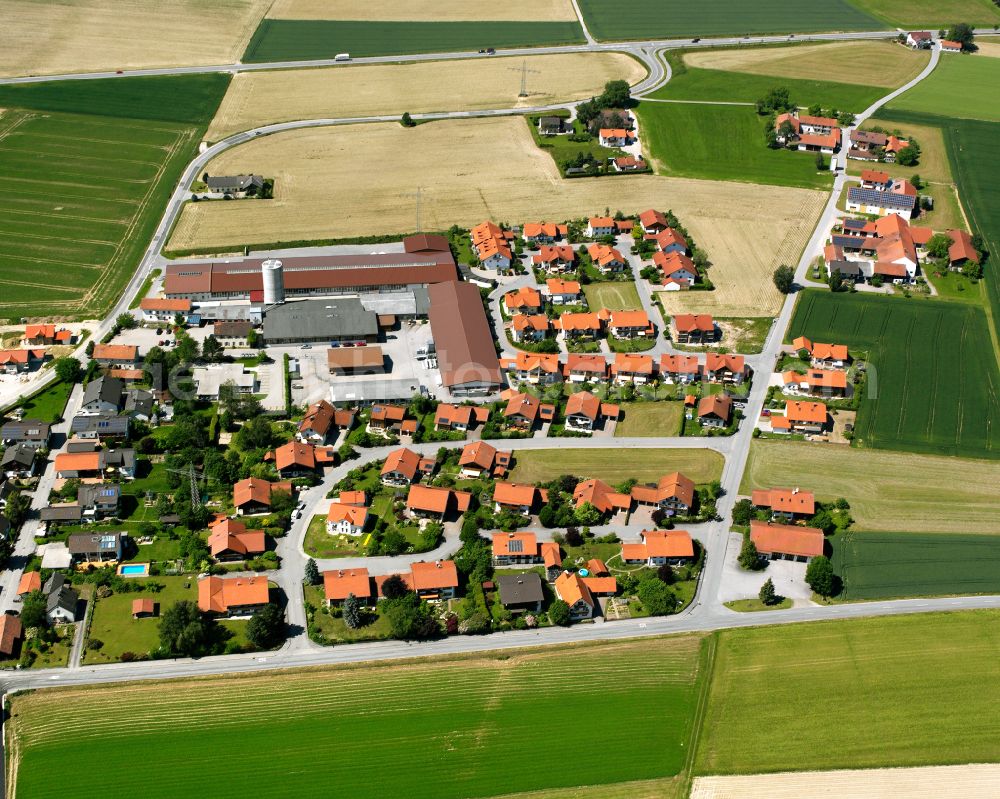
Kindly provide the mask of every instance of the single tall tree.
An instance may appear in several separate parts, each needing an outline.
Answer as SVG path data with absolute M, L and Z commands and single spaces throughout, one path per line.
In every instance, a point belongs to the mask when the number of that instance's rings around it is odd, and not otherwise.
M 769 606 L 777 603 L 777 597 L 772 579 L 768 578 L 762 586 L 759 592 L 759 599 L 764 606 Z
M 554 600 L 550 606 L 549 611 L 549 617 L 552 624 L 560 626 L 568 626 L 571 621 L 569 606 L 564 600 Z
M 254 613 L 247 625 L 247 638 L 256 647 L 262 649 L 270 649 L 280 643 L 285 637 L 285 627 L 284 616 L 280 608 L 275 603 L 269 603 Z
M 39 628 L 47 626 L 47 597 L 40 591 L 34 591 L 23 598 L 20 615 L 22 624 L 26 628 Z
M 836 577 L 831 562 L 826 556 L 821 555 L 812 559 L 807 568 L 805 578 L 806 582 L 814 592 L 823 597 L 830 597 L 835 593 Z
M 345 599 L 343 605 L 343 618 L 347 627 L 351 629 L 356 629 L 361 626 L 360 603 L 353 593 L 349 593 Z
M 793 290 L 794 284 L 795 272 L 794 268 L 788 265 L 780 265 L 774 270 L 773 277 L 773 281 L 776 288 L 783 294 L 789 294 Z
M 56 374 L 60 381 L 67 383 L 75 383 L 79 381 L 82 375 L 82 368 L 79 360 L 69 356 L 56 359 L 53 365 Z
M 745 534 L 738 559 L 738 563 L 741 568 L 748 571 L 759 570 L 761 563 L 760 555 L 756 546 L 748 534 Z
M 304 580 L 307 585 L 318 585 L 322 580 L 316 561 L 309 557 L 304 569 Z

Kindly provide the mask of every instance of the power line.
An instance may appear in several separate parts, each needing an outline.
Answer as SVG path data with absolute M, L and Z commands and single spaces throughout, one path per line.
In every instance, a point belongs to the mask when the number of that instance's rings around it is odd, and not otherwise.
M 542 73 L 538 70 L 528 68 L 526 58 L 522 63 L 521 67 L 509 67 L 508 71 L 517 71 L 521 73 L 521 80 L 519 97 L 528 97 L 529 95 L 527 89 L 527 73 L 540 74 Z

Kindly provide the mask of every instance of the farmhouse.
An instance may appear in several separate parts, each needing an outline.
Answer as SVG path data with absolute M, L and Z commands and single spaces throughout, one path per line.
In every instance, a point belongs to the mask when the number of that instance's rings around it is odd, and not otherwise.
M 266 548 L 266 538 L 263 530 L 248 531 L 245 525 L 241 522 L 226 518 L 211 527 L 208 539 L 208 544 L 212 557 L 221 562 L 240 561 L 262 554 Z
M 555 304 L 571 304 L 579 301 L 581 297 L 581 286 L 579 282 L 574 280 L 566 280 L 551 278 L 546 281 L 546 292 L 551 302 Z
M 213 334 L 218 342 L 226 349 L 248 349 L 250 333 L 253 329 L 253 324 L 247 320 L 221 320 L 213 323 Z
M 850 136 L 851 147 L 848 151 L 848 158 L 866 161 L 879 161 L 883 151 L 888 142 L 888 135 L 872 131 L 864 131 L 855 129 L 851 131 Z
M 429 317 L 443 386 L 456 396 L 487 394 L 498 389 L 501 381 L 499 364 L 492 335 L 477 286 L 453 281 L 430 286 L 427 291 L 430 303 Z
M 543 245 L 540 249 L 539 253 L 532 256 L 532 262 L 533 266 L 542 268 L 550 272 L 562 272 L 572 268 L 576 257 L 573 247 L 569 245 Z
M 337 569 L 323 572 L 324 594 L 328 606 L 340 605 L 351 594 L 362 603 L 369 604 L 374 598 L 370 576 L 367 568 L 354 568 L 352 569 Z
M 496 579 L 500 596 L 500 600 L 504 607 L 513 613 L 534 612 L 540 611 L 544 597 L 541 579 L 538 574 L 533 572 L 497 575 Z
M 178 315 L 185 319 L 191 313 L 191 300 L 186 298 L 176 299 L 147 297 L 140 301 L 140 309 L 143 321 L 149 323 L 172 323 Z
M 489 417 L 489 409 L 483 406 L 469 405 L 456 405 L 445 403 L 440 403 L 435 412 L 435 431 L 458 431 L 465 432 L 480 424 L 485 424 Z
M 963 51 L 963 45 L 961 42 L 942 39 L 940 42 L 940 46 L 941 52 L 960 53 Z
M 581 432 L 591 433 L 598 427 L 600 422 L 604 420 L 616 420 L 619 416 L 620 410 L 618 405 L 603 402 L 596 396 L 584 390 L 571 395 L 566 402 L 565 415 L 565 421 L 566 429 Z
M 753 490 L 751 497 L 751 501 L 755 507 L 770 510 L 772 514 L 772 519 L 790 522 L 812 517 L 815 513 L 816 506 L 813 492 L 798 489 L 772 488 L 773 489 Z
M 278 482 L 272 483 L 260 478 L 250 477 L 236 482 L 233 487 L 233 502 L 237 515 L 254 515 L 270 513 L 274 492 L 282 492 L 291 496 L 293 491 L 291 482 Z
M 611 366 L 611 373 L 613 381 L 616 385 L 623 385 L 628 382 L 643 384 L 650 382 L 654 376 L 654 363 L 652 357 L 648 355 L 624 353 L 618 352 Z
M 269 603 L 269 588 L 266 576 L 230 577 L 207 576 L 198 581 L 198 607 L 204 612 L 230 617 L 250 615 Z
M 362 534 L 367 523 L 368 517 L 368 511 L 366 507 L 334 502 L 330 506 L 327 516 L 326 523 L 327 532 L 331 535 L 347 535 L 355 537 Z
M 814 528 L 770 523 L 752 520 L 750 537 L 762 557 L 772 560 L 787 560 L 801 562 L 809 562 L 815 557 L 822 555 L 824 550 L 824 536 L 822 531 Z
M 918 208 L 918 193 L 915 187 L 906 180 L 899 179 L 887 184 L 871 182 L 869 187 L 850 186 L 846 206 L 847 211 L 883 216 L 889 214 L 898 215 L 905 219 L 912 217 Z M 885 173 L 868 173 L 880 175 Z
M 728 395 L 718 394 L 703 397 L 698 403 L 697 409 L 699 422 L 703 427 L 716 428 L 723 428 L 728 427 L 732 419 L 733 407 L 732 399 Z
M 701 372 L 701 366 L 697 356 L 674 355 L 661 355 L 659 362 L 659 371 L 661 378 L 672 383 L 689 384 L 698 380 Z
M 564 376 L 567 381 L 574 383 L 592 383 L 606 381 L 608 374 L 608 363 L 603 355 L 579 355 L 570 353 L 567 357 L 567 361 L 564 367 Z
M 568 227 L 563 224 L 557 224 L 553 222 L 527 222 L 523 224 L 522 232 L 522 236 L 527 242 L 538 244 L 550 244 L 568 235 Z
M 621 253 L 617 248 L 601 243 L 592 243 L 587 246 L 587 251 L 592 260 L 594 267 L 604 275 L 615 273 L 624 270 L 627 264 Z
M 463 513 L 469 509 L 472 497 L 470 492 L 446 488 L 411 484 L 405 506 L 412 517 L 432 518 L 442 522 L 449 513 Z
M 710 382 L 719 383 L 742 384 L 750 371 L 745 363 L 744 356 L 732 354 L 720 354 L 711 352 L 706 355 L 704 371 L 706 379 Z
M 627 565 L 641 564 L 651 567 L 667 564 L 678 565 L 693 559 L 695 555 L 693 541 L 688 531 L 676 530 L 662 530 L 644 531 L 640 533 L 641 544 L 622 544 L 621 559 Z
M 679 314 L 672 317 L 673 337 L 678 343 L 699 344 L 713 342 L 718 339 L 718 332 L 712 316 L 708 314 L 693 315 L 689 314 Z
M 907 33 L 906 40 L 906 44 L 913 49 L 930 49 L 933 45 L 933 38 L 931 32 L 927 31 L 912 31 Z
M 631 497 L 638 505 L 654 506 L 665 512 L 668 516 L 681 515 L 688 515 L 694 507 L 696 497 L 695 484 L 691 479 L 679 472 L 674 472 L 661 478 L 656 485 L 635 485 L 631 490 Z
M 138 346 L 132 345 L 96 344 L 91 357 L 100 365 L 106 367 L 133 368 L 139 363 Z
M 592 618 L 598 609 L 598 604 L 581 576 L 577 572 L 564 571 L 555 579 L 554 586 L 556 595 L 568 605 L 571 619 L 580 620 Z
M 220 176 L 209 176 L 205 182 L 210 192 L 238 196 L 257 193 L 264 187 L 264 179 L 258 175 L 250 174 L 248 175 Z
M 841 133 L 838 121 L 833 118 L 803 115 L 794 112 L 779 114 L 775 120 L 775 128 L 778 142 L 787 146 L 794 146 L 800 151 L 816 151 L 832 155 L 839 150 L 841 142 Z
M 512 453 L 508 451 L 498 451 L 491 445 L 481 440 L 466 444 L 462 451 L 459 461 L 459 465 L 461 476 L 474 479 L 482 477 L 501 477 L 506 474 L 512 459 Z

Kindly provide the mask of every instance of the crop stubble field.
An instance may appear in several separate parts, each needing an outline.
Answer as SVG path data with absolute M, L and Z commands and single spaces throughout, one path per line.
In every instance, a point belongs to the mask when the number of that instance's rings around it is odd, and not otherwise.
M 875 370 L 869 370 L 869 383 L 857 417 L 855 444 L 870 447 L 993 459 L 1000 457 L 1000 377 L 984 311 L 973 305 L 931 301 L 915 302 L 901 298 L 841 295 L 809 290 L 801 294 L 789 331 L 789 341 L 800 335 L 847 344 L 852 351 L 867 352 Z
M 98 315 L 117 297 L 147 245 L 167 199 L 224 91 L 228 78 L 218 75 L 172 78 L 137 78 L 66 83 L 59 82 L 0 88 L 0 105 L 8 109 L 0 116 L 0 319 L 43 316 L 77 317 Z
M 620 53 L 570 53 L 511 58 L 478 59 L 243 73 L 235 76 L 206 137 L 213 141 L 265 124 L 300 119 L 359 117 L 421 112 L 477 110 L 523 106 L 535 106 L 589 98 L 600 93 L 608 80 L 623 79 L 634 85 L 646 77 L 646 70 L 637 60 Z M 529 97 L 519 98 L 522 62 L 538 73 L 529 75 Z
M 693 783 L 690 799 L 800 799 L 805 796 L 815 799 L 841 799 L 846 796 L 855 799 L 884 799 L 904 796 L 908 799 L 992 799 L 1000 779 L 1000 764 L 969 764 L 953 766 L 930 766 L 906 768 L 788 772 L 763 775 L 698 777 Z
M 992 610 L 816 622 L 786 627 L 782 625 L 723 631 L 719 636 L 711 685 L 694 768 L 697 774 L 743 774 L 808 769 L 865 768 L 1000 761 L 1000 639 L 996 633 L 1000 612 Z
M 783 486 L 814 490 L 821 501 L 832 501 L 840 497 L 848 498 L 856 530 L 994 534 L 998 531 L 997 519 L 1000 515 L 1000 463 L 995 461 L 952 458 L 929 454 L 916 454 L 795 442 L 757 440 L 752 444 L 740 490 L 744 495 L 755 489 Z
M 250 790 L 264 794 L 314 796 L 336 787 L 338 795 L 361 799 L 381 799 L 389 793 L 414 799 L 445 799 L 669 777 L 682 771 L 690 744 L 699 683 L 700 636 L 685 636 L 646 642 L 557 649 L 503 657 L 315 670 L 266 675 L 170 682 L 169 691 L 154 683 L 36 693 L 15 699 L 10 757 L 17 766 L 16 795 L 20 799 L 66 794 L 81 798 L 122 795 L 123 786 L 141 784 L 144 798 L 173 797 L 204 790 L 206 773 L 211 772 L 213 797 L 243 796 Z M 235 735 L 243 751 L 268 753 L 249 768 L 242 758 L 219 758 L 219 752 L 231 748 Z M 591 747 L 599 738 L 601 758 L 566 757 Z M 595 714 L 595 708 L 610 706 L 616 712 Z M 559 746 L 552 746 L 553 729 L 559 729 Z M 142 709 L 142 724 L 134 724 L 137 707 Z M 365 764 L 378 764 L 375 780 Z M 143 755 L 138 757 L 121 758 L 123 750 Z
M 417 20 L 448 20 L 575 21 L 576 17 L 570 0 L 508 0 L 502 3 L 462 0 L 413 0 L 409 3 L 398 0 L 369 0 L 361 4 L 355 0 L 276 0 L 267 12 L 267 18 L 282 19 L 351 20 L 394 20 L 398 21 Z
M 641 483 L 656 482 L 664 475 L 676 471 L 682 472 L 697 484 L 706 484 L 720 478 L 724 459 L 720 454 L 708 449 L 647 449 L 635 450 L 635 458 L 623 459 L 621 450 L 568 448 L 555 450 L 524 450 L 517 453 L 511 479 L 517 482 L 530 483 L 549 481 L 566 474 L 582 477 L 600 479 L 612 484 L 619 484 L 633 477 Z
M 236 62 L 269 4 L 268 0 L 212 0 L 206 3 L 187 0 L 61 0 L 57 3 L 44 0 L 4 0 L 2 7 L 3 23 L 0 27 L 0 76 L 54 74 L 163 66 L 206 65 Z
M 762 308 L 748 308 L 746 297 L 730 293 L 728 278 L 738 283 L 751 270 L 768 277 L 778 262 L 796 262 L 826 199 L 822 193 L 788 188 L 677 179 L 646 175 L 592 180 L 563 180 L 549 154 L 535 146 L 523 118 L 436 121 L 406 130 L 396 123 L 323 127 L 268 136 L 228 151 L 206 167 L 213 174 L 251 171 L 276 177 L 275 200 L 267 203 L 188 203 L 170 241 L 170 250 L 241 247 L 256 244 L 404 233 L 415 229 L 415 201 L 409 196 L 420 186 L 422 223 L 425 230 L 446 230 L 454 224 L 470 226 L 487 219 L 518 221 L 534 218 L 570 219 L 589 215 L 608 207 L 634 213 L 649 207 L 673 209 L 713 260 L 712 279 L 720 288 L 714 302 L 741 309 L 729 316 L 768 315 L 780 301 L 773 290 L 761 289 Z M 366 161 L 381 165 L 374 172 L 357 163 L 362 152 Z M 676 302 L 701 302 L 702 298 L 682 298 Z

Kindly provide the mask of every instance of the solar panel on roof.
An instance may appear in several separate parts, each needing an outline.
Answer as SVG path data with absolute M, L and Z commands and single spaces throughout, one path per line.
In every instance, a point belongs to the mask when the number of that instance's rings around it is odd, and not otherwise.
M 917 198 L 913 196 L 856 187 L 850 187 L 849 192 L 849 199 L 854 202 L 859 202 L 886 207 L 897 207 L 911 210 L 914 206 Z
M 508 548 L 509 552 L 516 553 L 523 551 L 523 541 L 515 539 L 508 542 Z

